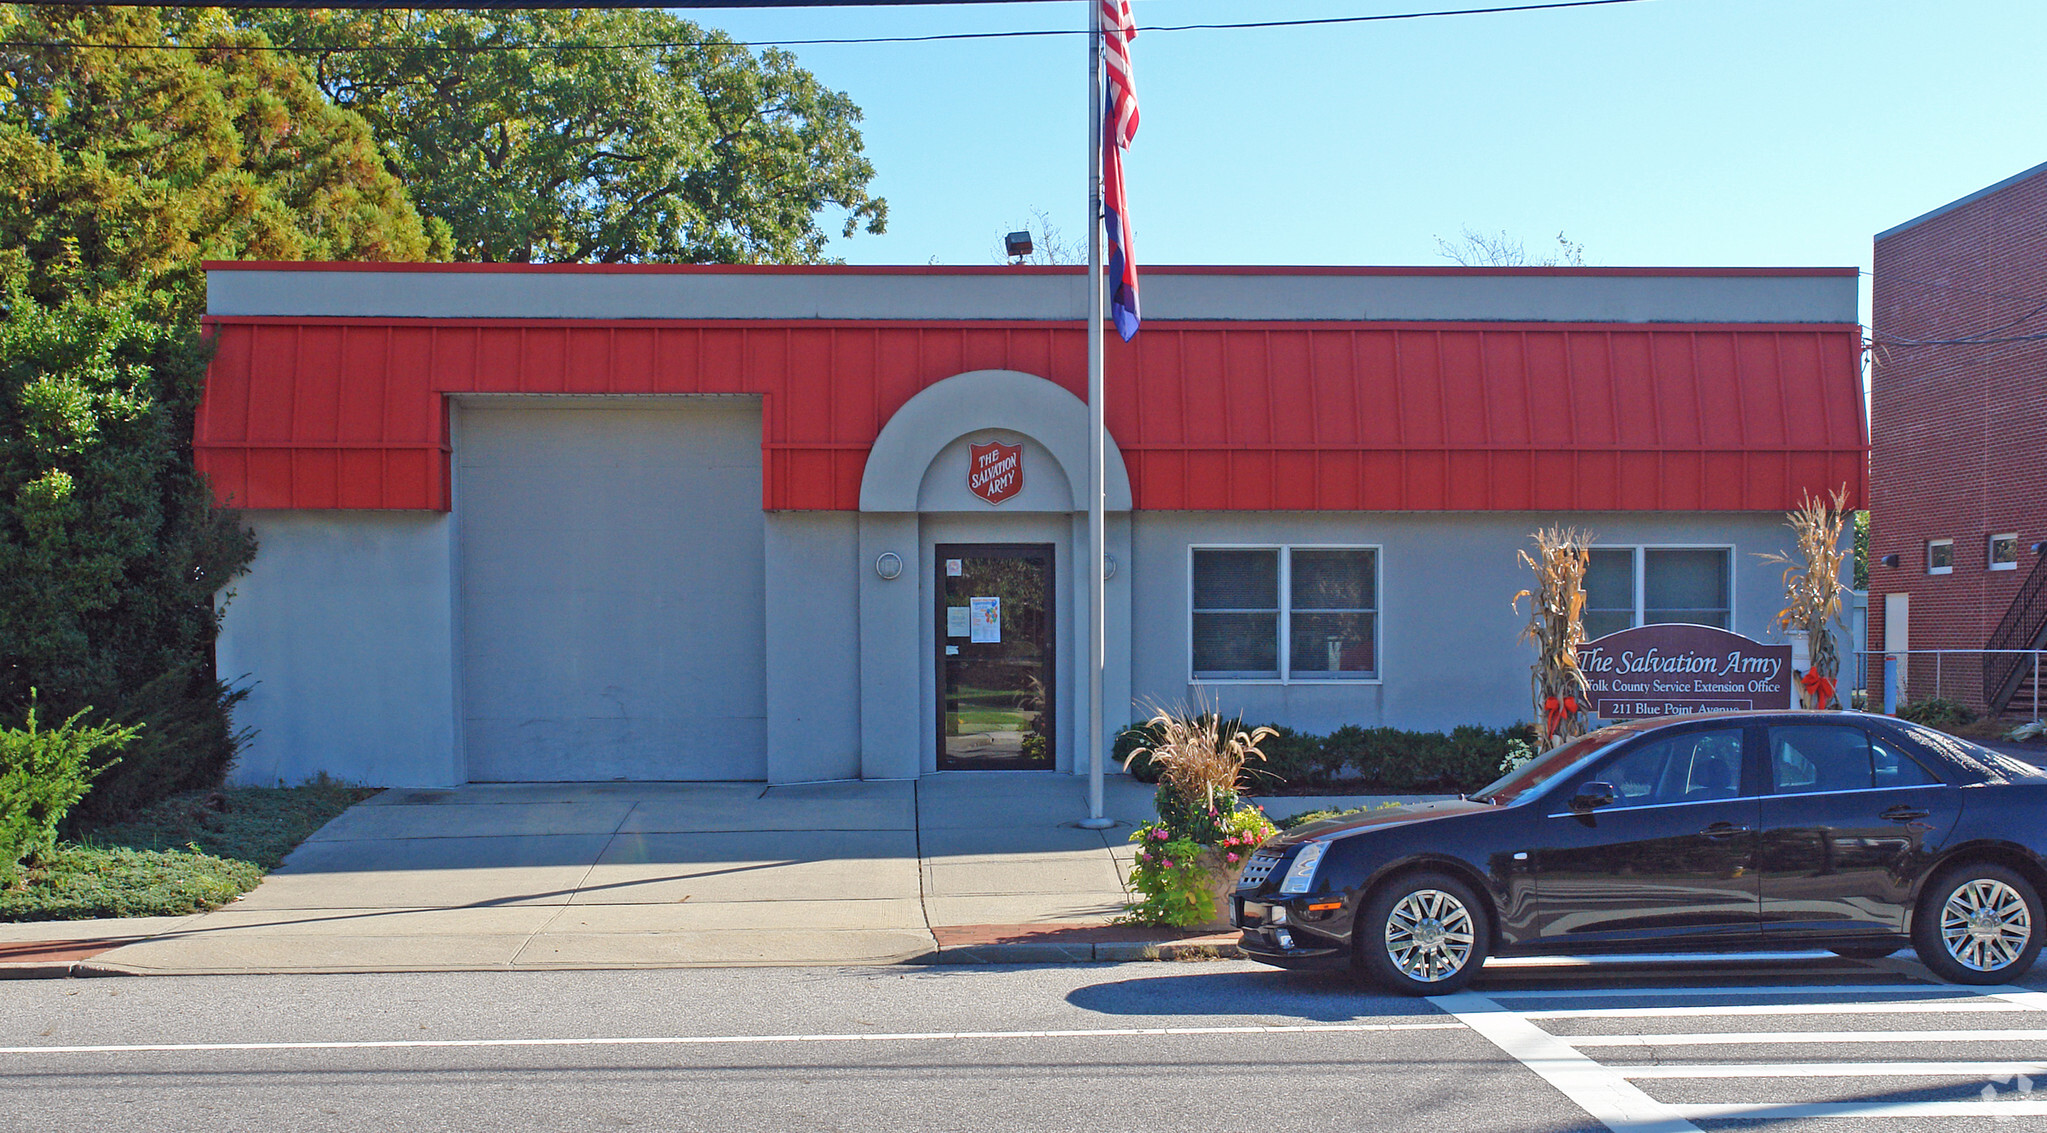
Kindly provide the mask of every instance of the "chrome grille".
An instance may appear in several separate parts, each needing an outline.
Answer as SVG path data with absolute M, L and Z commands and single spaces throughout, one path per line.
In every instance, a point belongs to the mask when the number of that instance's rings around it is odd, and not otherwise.
M 1284 857 L 1284 851 L 1275 849 L 1271 850 L 1261 849 L 1253 854 L 1245 864 L 1235 888 L 1239 891 L 1250 891 L 1258 889 L 1266 880 Z

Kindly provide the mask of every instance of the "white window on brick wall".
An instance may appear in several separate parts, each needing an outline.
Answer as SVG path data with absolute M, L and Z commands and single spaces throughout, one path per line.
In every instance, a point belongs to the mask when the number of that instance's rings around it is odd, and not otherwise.
M 1993 571 L 2014 571 L 2018 568 L 2019 548 L 2019 539 L 2016 533 L 1991 534 L 1987 541 L 1987 569 Z
M 1379 677 L 1377 623 L 1379 552 L 1377 547 L 1277 546 L 1269 547 L 1190 547 L 1191 584 L 1190 637 L 1191 675 L 1194 680 L 1311 681 L 1375 680 Z
M 1927 574 L 1932 575 L 1951 574 L 1953 569 L 1953 539 L 1948 539 L 1928 540 L 1926 552 Z
M 1588 640 L 1640 625 L 1668 623 L 1700 624 L 1725 629 L 1732 627 L 1731 584 L 1732 547 L 1593 547 L 1585 582 L 1586 602 L 1583 624 Z

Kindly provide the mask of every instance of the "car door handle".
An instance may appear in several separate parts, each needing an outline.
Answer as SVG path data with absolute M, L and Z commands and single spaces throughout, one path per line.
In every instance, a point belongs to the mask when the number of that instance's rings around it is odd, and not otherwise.
M 1926 818 L 1930 815 L 1930 811 L 1903 805 L 1899 805 L 1889 808 L 1880 814 L 1883 819 L 1894 822 L 1911 822 Z
M 1750 832 L 1750 827 L 1736 825 L 1726 822 L 1716 822 L 1703 829 L 1699 834 L 1708 838 L 1722 838 Z

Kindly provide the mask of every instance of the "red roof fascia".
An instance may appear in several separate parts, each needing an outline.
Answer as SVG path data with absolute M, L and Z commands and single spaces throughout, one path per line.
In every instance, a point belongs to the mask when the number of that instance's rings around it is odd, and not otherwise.
M 1142 509 L 1477 510 L 1784 510 L 1803 494 L 1847 485 L 1856 503 L 1864 497 L 1867 465 L 1857 326 L 1541 324 L 1149 323 L 1134 343 L 1111 342 L 1107 414 Z M 464 393 L 751 394 L 763 396 L 764 506 L 771 509 L 856 509 L 867 451 L 890 415 L 919 390 L 959 372 L 1002 368 L 1037 374 L 1084 395 L 1085 333 L 1076 323 L 693 322 L 215 318 L 218 348 L 195 429 L 196 458 L 224 501 L 249 508 L 448 508 L 447 395 Z

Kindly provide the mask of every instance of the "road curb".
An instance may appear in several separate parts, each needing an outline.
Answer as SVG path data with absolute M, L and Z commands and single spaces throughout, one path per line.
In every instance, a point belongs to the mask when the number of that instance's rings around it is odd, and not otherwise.
M 1240 958 L 1236 933 L 1201 933 L 1148 930 L 1124 926 L 1047 924 L 1017 925 L 951 926 L 933 928 L 939 950 L 922 963 L 945 965 L 1002 964 L 1042 964 Z

